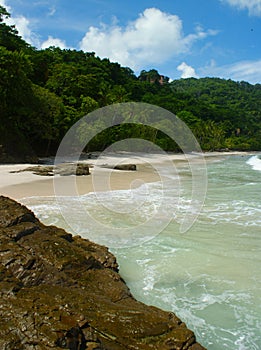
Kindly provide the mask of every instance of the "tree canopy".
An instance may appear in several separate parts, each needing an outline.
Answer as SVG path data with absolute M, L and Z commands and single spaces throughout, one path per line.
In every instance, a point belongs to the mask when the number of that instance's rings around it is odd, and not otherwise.
M 36 154 L 40 156 L 55 154 L 61 140 L 69 128 L 80 118 L 96 109 L 114 103 L 134 101 L 148 103 L 162 107 L 175 114 L 186 123 L 198 139 L 203 150 L 218 150 L 226 148 L 240 150 L 261 150 L 261 84 L 252 85 L 246 82 L 238 82 L 218 78 L 184 79 L 170 81 L 156 70 L 142 71 L 138 76 L 129 68 L 109 60 L 97 57 L 94 52 L 86 52 L 52 47 L 42 50 L 38 50 L 27 43 L 20 37 L 14 26 L 8 26 L 5 21 L 10 15 L 2 5 L 0 7 L 0 159 L 4 151 L 14 160 L 18 154 Z M 117 125 L 113 130 L 106 130 L 88 145 L 88 150 L 101 150 L 108 145 L 126 137 L 139 137 L 149 139 L 168 151 L 178 151 L 178 146 L 163 133 L 154 131 L 141 125 Z

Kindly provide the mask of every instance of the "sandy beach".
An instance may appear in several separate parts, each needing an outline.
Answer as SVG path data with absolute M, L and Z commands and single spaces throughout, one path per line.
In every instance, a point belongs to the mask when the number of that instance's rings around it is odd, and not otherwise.
M 31 166 L 31 164 L 22 164 L 0 165 L 0 194 L 19 201 L 23 198 L 35 196 L 52 196 L 57 194 L 57 188 L 60 195 L 68 196 L 77 194 L 81 195 L 91 192 L 128 189 L 138 187 L 144 183 L 159 181 L 161 180 L 161 169 L 169 162 L 174 162 L 175 166 L 179 163 L 186 161 L 186 157 L 182 154 L 138 154 L 119 153 L 103 155 L 97 159 L 91 159 L 88 163 L 90 166 L 90 175 L 86 176 L 61 176 L 57 177 L 43 176 L 36 175 L 29 171 L 25 171 L 17 173 L 13 172 L 23 170 Z M 235 154 L 242 155 L 246 152 L 212 152 L 203 154 L 206 161 L 211 161 L 211 159 Z M 117 164 L 135 164 L 137 167 L 137 171 L 130 171 L 112 170 L 110 167 Z M 187 156 L 194 158 L 198 156 L 194 154 Z M 198 157 L 202 159 L 202 154 Z
M 93 159 L 87 162 L 90 166 L 90 175 L 84 176 L 61 176 L 57 177 L 43 176 L 36 175 L 29 171 L 15 172 L 27 169 L 32 164 L 22 164 L 0 165 L 0 194 L 19 201 L 21 198 L 36 196 L 52 196 L 56 194 L 55 186 L 59 186 L 59 192 L 62 191 L 64 196 L 75 195 L 75 188 L 71 186 L 75 181 L 77 193 L 81 195 L 91 192 L 109 190 L 118 190 L 138 187 L 143 183 L 159 181 L 161 179 L 152 165 L 159 161 L 158 155 L 145 156 L 129 155 L 124 154 L 120 155 L 110 155 L 101 157 L 97 159 Z M 137 165 L 137 171 L 128 171 L 114 170 L 108 167 L 118 164 L 131 164 Z

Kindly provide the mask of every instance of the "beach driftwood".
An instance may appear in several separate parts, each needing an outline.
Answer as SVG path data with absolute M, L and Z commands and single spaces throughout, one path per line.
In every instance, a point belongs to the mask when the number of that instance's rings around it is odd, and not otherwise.
M 0 197 L 0 292 L 1 296 L 0 315 L 0 349 L 36 349 L 34 350 L 53 349 L 95 349 L 112 350 L 135 349 L 158 349 L 163 350 L 172 349 L 203 350 L 202 346 L 196 342 L 194 333 L 174 314 L 151 306 L 147 306 L 133 298 L 128 288 L 119 274 L 116 259 L 107 248 L 91 242 L 78 236 L 74 237 L 62 229 L 52 226 L 44 226 L 29 209 L 6 197 Z

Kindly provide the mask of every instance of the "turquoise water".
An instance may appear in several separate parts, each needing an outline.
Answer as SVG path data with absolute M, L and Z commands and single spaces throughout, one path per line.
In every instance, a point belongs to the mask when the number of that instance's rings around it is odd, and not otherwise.
M 61 203 L 57 203 L 51 198 L 34 198 L 24 199 L 24 203 L 33 209 L 41 220 L 48 224 L 55 224 L 77 232 L 99 243 L 106 244 L 117 257 L 122 275 L 136 298 L 148 304 L 152 304 L 161 308 L 174 311 L 195 333 L 199 342 L 209 350 L 261 350 L 261 189 L 261 161 L 257 155 L 251 156 L 232 156 L 207 160 L 208 178 L 208 190 L 203 208 L 194 226 L 185 234 L 179 233 L 180 220 L 184 212 L 191 203 L 189 195 L 190 182 L 189 169 L 181 164 L 179 174 L 179 189 L 174 176 L 167 178 L 165 185 L 167 190 L 163 199 L 162 194 L 162 187 L 160 183 L 146 184 L 135 190 L 117 191 L 101 194 L 98 198 L 93 194 L 75 198 L 67 197 L 63 199 L 63 214 L 68 216 L 73 224 L 69 227 L 60 213 Z M 149 226 L 143 225 L 147 217 L 155 215 L 162 200 L 165 208 Z M 137 227 L 137 233 L 124 237 L 124 230 L 129 227 Z M 72 216 L 73 209 L 79 202 L 84 209 L 81 213 L 78 208 Z M 157 234 L 150 234 L 156 226 L 164 228 Z M 173 221 L 164 223 L 165 213 L 168 218 L 173 212 Z M 102 222 L 107 225 L 111 225 L 111 229 L 102 229 L 98 223 Z M 96 218 L 91 223 L 85 212 L 91 213 Z M 116 224 L 119 229 L 115 234 L 113 228 Z M 136 244 L 129 244 L 131 239 Z M 118 245 L 114 242 L 123 242 Z

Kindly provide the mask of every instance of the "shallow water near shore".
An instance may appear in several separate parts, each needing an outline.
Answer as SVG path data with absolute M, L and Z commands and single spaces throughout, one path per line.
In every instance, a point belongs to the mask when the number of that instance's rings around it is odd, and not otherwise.
M 138 188 L 99 194 L 98 198 L 92 193 L 79 198 L 67 197 L 63 199 L 63 205 L 68 211 L 68 215 L 79 200 L 86 211 L 81 212 L 77 212 L 74 216 L 73 228 L 81 235 L 102 244 L 106 244 L 116 256 L 120 267 L 120 272 L 136 298 L 148 304 L 174 311 L 195 333 L 198 341 L 208 349 L 213 350 L 227 349 L 232 350 L 259 350 L 261 346 L 261 189 L 261 161 L 258 155 L 220 157 L 208 162 L 208 189 L 204 206 L 195 224 L 187 233 L 181 234 L 179 230 L 182 217 L 190 204 L 190 180 L 189 171 L 186 166 L 180 168 L 179 174 L 172 175 L 165 169 L 167 191 L 162 198 L 162 187 L 160 182 L 145 184 Z M 72 231 L 72 227 L 68 226 L 61 215 L 59 205 L 52 197 L 34 197 L 24 199 L 23 203 L 33 210 L 44 223 L 57 225 Z M 118 245 L 114 243 L 122 239 L 120 232 L 129 227 L 137 227 L 135 233 L 131 237 L 135 244 Z M 95 227 L 95 220 L 91 223 L 87 219 L 86 212 L 92 212 L 96 219 L 108 226 L 117 225 L 120 230 L 113 236 L 113 229 L 103 230 L 99 226 Z M 157 235 L 151 233 L 157 224 L 154 220 L 148 225 L 143 225 L 148 216 L 153 216 L 160 206 L 161 213 L 157 218 L 159 226 L 163 228 Z M 165 225 L 164 218 L 171 215 L 174 219 Z

